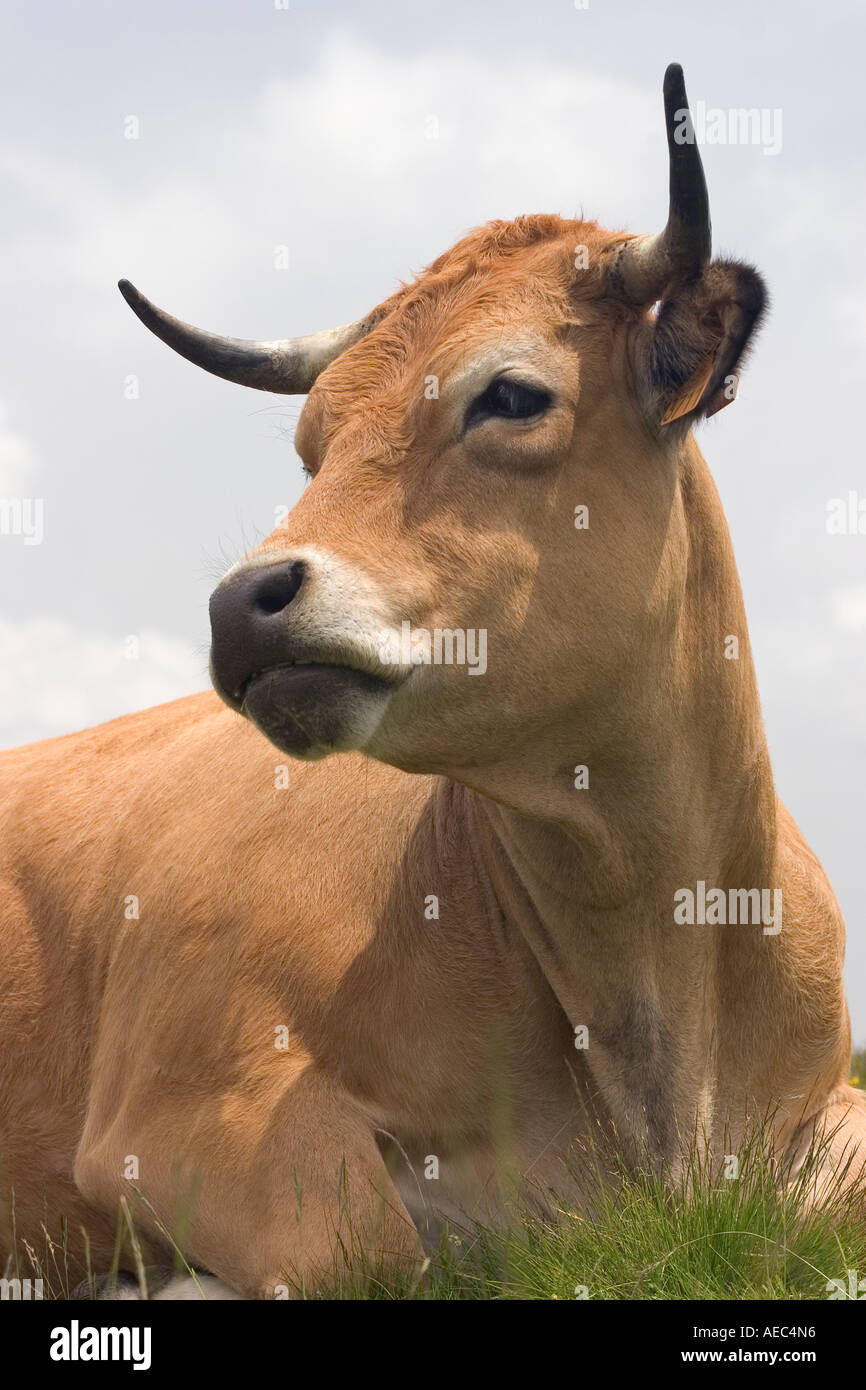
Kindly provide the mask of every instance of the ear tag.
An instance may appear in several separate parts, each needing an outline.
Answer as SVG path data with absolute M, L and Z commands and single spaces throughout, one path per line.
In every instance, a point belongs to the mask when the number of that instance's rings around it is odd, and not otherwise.
M 726 378 L 722 386 L 717 389 L 707 407 L 705 413 L 705 418 L 710 418 L 731 403 L 736 399 L 739 378 L 734 374 L 733 379 L 733 389 L 731 389 L 731 378 Z

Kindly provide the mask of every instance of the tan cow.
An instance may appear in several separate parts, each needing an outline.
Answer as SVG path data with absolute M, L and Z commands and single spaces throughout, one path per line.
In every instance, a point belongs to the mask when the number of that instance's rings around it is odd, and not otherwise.
M 139 318 L 185 356 L 217 374 L 271 391 L 309 392 L 295 442 L 312 481 L 286 523 L 226 576 L 212 598 L 212 675 L 217 690 L 4 755 L 0 1106 L 5 1185 L 21 1242 L 87 1227 L 95 1267 L 110 1266 L 119 1200 L 127 1196 L 158 1260 L 180 1221 L 189 1258 L 246 1297 L 327 1272 L 350 1226 L 356 1251 L 411 1266 L 442 1218 L 492 1220 L 552 1189 L 582 1201 L 580 1152 L 600 1143 L 628 1160 L 673 1164 L 697 1131 L 719 1146 L 727 1124 L 735 1142 L 748 1115 L 773 1111 L 778 1151 L 796 1155 L 816 1126 L 835 1125 L 834 1165 L 866 1136 L 864 1098 L 846 1085 L 850 1036 L 842 980 L 844 925 L 824 873 L 774 792 L 738 576 L 721 505 L 690 426 L 727 403 L 766 296 L 756 272 L 736 262 L 712 261 L 705 185 L 678 66 L 664 79 L 672 190 L 666 231 L 644 239 L 546 215 L 491 224 L 469 235 L 363 322 L 310 339 L 263 345 L 218 338 L 177 322 L 122 285 Z

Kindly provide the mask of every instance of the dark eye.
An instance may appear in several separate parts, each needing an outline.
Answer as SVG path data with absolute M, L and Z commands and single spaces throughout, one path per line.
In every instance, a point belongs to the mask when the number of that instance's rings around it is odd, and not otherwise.
M 466 426 L 474 425 L 489 417 L 494 417 L 511 420 L 524 420 L 539 415 L 549 407 L 552 398 L 549 392 L 506 378 L 500 378 L 490 384 L 484 392 L 472 402 L 467 415 Z

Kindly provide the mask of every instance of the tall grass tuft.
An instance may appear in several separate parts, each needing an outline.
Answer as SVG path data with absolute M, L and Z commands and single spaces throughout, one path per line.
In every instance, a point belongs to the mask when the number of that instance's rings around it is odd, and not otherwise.
M 696 1144 L 678 1174 L 648 1169 L 634 1176 L 621 1172 L 617 1185 L 599 1180 L 590 1217 L 558 1204 L 552 1217 L 523 1214 L 507 1230 L 482 1226 L 446 1230 L 421 1279 L 393 1279 L 380 1267 L 365 1267 L 363 1261 L 308 1296 L 344 1299 L 436 1299 L 775 1300 L 828 1298 L 832 1280 L 845 1280 L 849 1269 L 866 1275 L 866 1222 L 863 1193 L 832 1183 L 819 1208 L 810 1201 L 809 1192 L 826 1156 L 829 1138 L 814 1140 L 799 1172 L 793 1177 L 781 1159 L 769 1153 L 765 1126 L 757 1126 L 738 1148 L 736 1178 L 713 1170 Z

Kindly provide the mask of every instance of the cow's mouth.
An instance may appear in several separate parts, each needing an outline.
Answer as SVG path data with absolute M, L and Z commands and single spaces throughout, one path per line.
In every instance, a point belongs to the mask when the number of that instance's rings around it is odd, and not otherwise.
M 390 697 L 399 682 L 348 666 L 316 662 L 279 664 L 251 674 L 244 682 L 237 696 L 239 708 L 277 747 L 291 756 L 309 759 L 320 758 L 330 752 L 361 748 L 378 725 Z

